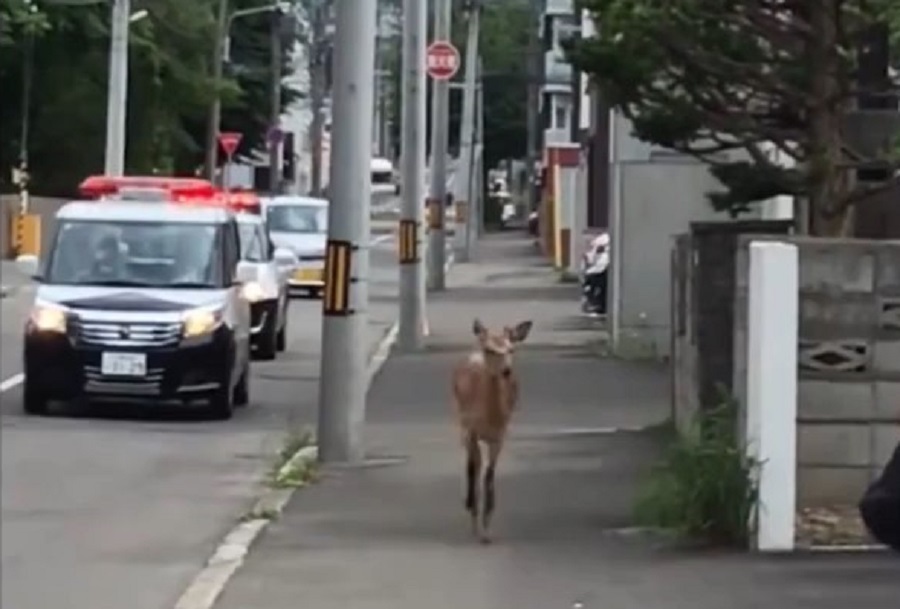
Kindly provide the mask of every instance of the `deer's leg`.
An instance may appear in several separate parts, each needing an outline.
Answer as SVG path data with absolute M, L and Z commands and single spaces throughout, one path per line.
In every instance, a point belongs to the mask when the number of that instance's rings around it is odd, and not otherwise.
M 497 463 L 502 447 L 502 442 L 498 441 L 493 441 L 488 446 L 488 461 L 484 478 L 484 507 L 482 515 L 482 530 L 481 539 L 483 543 L 490 543 L 490 528 L 492 516 L 496 505 L 495 492 L 495 472 Z
M 466 489 L 465 508 L 470 513 L 473 530 L 473 534 L 478 534 L 478 483 L 480 475 L 481 465 L 481 453 L 478 440 L 475 435 L 470 433 L 467 438 L 466 443 L 466 453 L 467 457 L 466 468 Z

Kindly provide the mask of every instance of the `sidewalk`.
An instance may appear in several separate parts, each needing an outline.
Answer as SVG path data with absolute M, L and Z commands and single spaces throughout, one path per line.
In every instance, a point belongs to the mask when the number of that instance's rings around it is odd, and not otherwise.
M 487 239 L 479 254 L 480 265 L 461 265 L 454 269 L 447 292 L 429 301 L 432 334 L 425 354 L 393 356 L 374 384 L 369 401 L 369 464 L 365 467 L 328 469 L 319 483 L 296 494 L 280 520 L 269 528 L 218 602 L 217 609 L 294 609 L 302 605 L 324 609 L 527 609 L 570 608 L 580 601 L 586 609 L 756 609 L 765 604 L 800 609 L 884 608 L 895 605 L 900 591 L 896 559 L 882 556 L 761 558 L 735 554 L 684 554 L 627 533 L 637 480 L 658 455 L 658 441 L 653 431 L 610 433 L 609 428 L 654 425 L 668 415 L 667 372 L 662 367 L 597 358 L 583 345 L 596 339 L 597 330 L 578 330 L 576 287 L 555 283 L 552 273 L 527 253 L 530 246 L 520 238 Z M 498 469 L 498 501 L 493 545 L 484 547 L 471 538 L 462 496 L 463 459 L 449 401 L 449 368 L 471 342 L 471 320 L 476 314 L 488 325 L 531 317 L 536 325 L 518 357 L 523 399 Z

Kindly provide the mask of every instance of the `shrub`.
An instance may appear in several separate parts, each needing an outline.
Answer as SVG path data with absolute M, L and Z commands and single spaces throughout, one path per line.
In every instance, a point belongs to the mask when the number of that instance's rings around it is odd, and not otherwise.
M 712 410 L 702 411 L 688 432 L 677 435 L 667 450 L 664 458 L 651 474 L 637 501 L 636 517 L 640 525 L 673 532 L 678 535 L 719 545 L 733 545 L 746 547 L 757 501 L 756 475 L 757 464 L 747 457 L 738 437 L 736 419 L 738 408 L 734 400 L 728 399 Z

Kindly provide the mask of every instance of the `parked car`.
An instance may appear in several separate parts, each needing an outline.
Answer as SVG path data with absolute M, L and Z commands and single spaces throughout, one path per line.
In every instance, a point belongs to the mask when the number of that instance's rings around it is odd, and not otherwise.
M 320 295 L 324 286 L 324 271 L 328 224 L 328 199 L 299 196 L 280 196 L 263 200 L 263 212 L 270 235 L 275 247 L 289 249 L 297 258 L 296 266 L 288 279 L 288 286 L 292 292 L 302 291 L 312 295 Z
M 250 346 L 250 306 L 242 296 L 243 283 L 252 277 L 252 268 L 241 265 L 238 229 L 234 214 L 222 208 L 171 205 L 157 202 L 109 202 L 100 206 L 93 202 L 71 202 L 56 213 L 57 232 L 41 269 L 35 256 L 19 258 L 20 268 L 38 282 L 33 305 L 25 325 L 23 405 L 28 414 L 44 414 L 53 400 L 122 398 L 183 403 L 207 399 L 210 412 L 216 418 L 231 418 L 234 406 L 249 403 Z
M 275 359 L 277 352 L 286 350 L 288 325 L 288 309 L 289 299 L 288 278 L 297 266 L 297 258 L 291 250 L 275 247 L 271 240 L 265 223 L 260 215 L 242 213 L 237 215 L 240 236 L 241 260 L 254 271 L 254 278 L 243 285 L 243 294 L 250 304 L 251 316 L 251 344 L 260 359 Z

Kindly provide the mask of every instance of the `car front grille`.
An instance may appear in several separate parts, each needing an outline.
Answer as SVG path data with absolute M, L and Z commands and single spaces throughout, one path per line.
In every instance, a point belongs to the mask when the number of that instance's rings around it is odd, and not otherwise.
M 136 379 L 122 378 L 111 379 L 102 374 L 100 367 L 87 365 L 84 369 L 85 379 L 85 390 L 91 393 L 101 394 L 106 393 L 113 393 L 118 395 L 149 396 L 160 394 L 165 371 L 161 368 L 152 368 L 147 370 L 147 375 Z
M 75 319 L 70 322 L 69 332 L 74 344 L 90 346 L 94 345 L 116 347 L 164 347 L 177 344 L 181 340 L 182 328 L 181 323 L 139 323 L 86 321 Z

